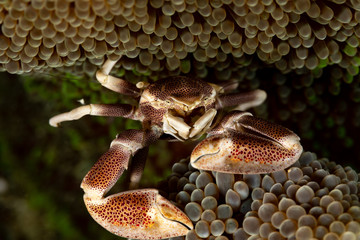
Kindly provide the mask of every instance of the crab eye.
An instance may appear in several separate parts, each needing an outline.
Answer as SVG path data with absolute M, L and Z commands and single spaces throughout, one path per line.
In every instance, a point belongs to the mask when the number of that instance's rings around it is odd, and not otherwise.
M 167 105 L 168 104 L 170 104 L 172 103 L 168 100 L 166 100 Z
M 210 98 L 206 97 L 205 96 L 204 101 L 206 101 Z

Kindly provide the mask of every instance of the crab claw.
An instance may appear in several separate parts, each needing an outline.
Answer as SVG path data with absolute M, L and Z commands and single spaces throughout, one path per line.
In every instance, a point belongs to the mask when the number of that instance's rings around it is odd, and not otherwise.
M 247 113 L 234 112 L 228 115 L 224 119 L 213 133 L 213 135 L 199 143 L 192 152 L 191 157 L 191 163 L 194 167 L 199 169 L 215 171 L 238 174 L 251 174 L 268 173 L 281 170 L 291 165 L 298 160 L 302 151 L 302 147 L 299 141 L 300 139 L 295 133 L 284 127 L 254 117 Z
M 174 237 L 184 235 L 188 232 L 188 230 L 193 228 L 193 224 L 185 214 L 166 199 L 160 195 L 156 189 L 143 189 L 124 192 L 107 197 L 100 200 L 88 197 L 84 194 L 84 200 L 88 210 L 92 217 L 102 226 L 109 231 L 117 235 L 128 238 L 141 239 L 158 239 Z
M 127 191 L 115 194 L 105 197 L 105 194 L 112 188 L 119 178 L 128 167 L 131 157 L 148 146 L 151 142 L 156 140 L 162 133 L 155 128 L 146 131 L 136 130 L 127 130 L 117 136 L 112 142 L 108 151 L 104 153 L 86 175 L 81 183 L 81 187 L 84 191 L 84 201 L 88 211 L 93 218 L 102 226 L 109 231 L 119 236 L 134 239 L 158 239 L 175 237 L 184 235 L 193 227 L 192 223 L 185 214 L 160 195 L 156 189 L 147 189 Z

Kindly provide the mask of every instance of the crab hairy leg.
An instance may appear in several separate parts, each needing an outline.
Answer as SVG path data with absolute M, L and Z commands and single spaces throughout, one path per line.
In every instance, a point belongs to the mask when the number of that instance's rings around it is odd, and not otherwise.
M 223 120 L 209 133 L 209 137 L 198 144 L 194 149 L 191 155 L 191 163 L 195 168 L 237 174 L 249 174 L 268 173 L 280 170 L 290 166 L 299 159 L 303 149 L 300 143 L 300 138 L 290 130 L 279 125 L 254 117 L 249 113 L 234 111 L 225 116 Z
M 225 94 L 219 97 L 217 100 L 215 108 L 219 109 L 232 106 L 237 106 L 237 109 L 243 111 L 247 110 L 247 109 L 261 105 L 266 99 L 267 95 L 265 91 L 258 89 L 253 91 L 244 93 L 233 93 Z
M 101 68 L 101 69 L 96 72 L 96 78 L 101 84 L 103 86 L 109 89 L 118 93 L 126 95 L 135 97 L 139 97 L 141 92 L 135 85 L 129 82 L 119 78 L 109 75 L 110 72 L 116 63 L 118 61 L 111 60 L 109 59 L 105 61 L 105 62 Z
M 74 109 L 68 112 L 57 115 L 53 117 L 49 120 L 49 124 L 54 127 L 58 127 L 61 122 L 68 121 L 76 120 L 86 115 L 101 116 L 122 117 L 131 119 L 136 120 L 142 120 L 137 116 L 136 107 L 126 104 L 88 104 L 90 105 L 85 105 Z
M 143 239 L 156 239 L 167 238 L 185 235 L 189 229 L 193 228 L 192 223 L 184 213 L 159 194 L 157 190 L 151 189 L 132 190 L 104 197 L 104 196 L 112 187 L 128 166 L 129 160 L 137 151 L 148 145 L 158 139 L 161 133 L 160 129 L 155 129 L 151 131 L 127 130 L 113 140 L 108 151 L 100 157 L 100 158 L 83 179 L 81 187 L 84 191 L 84 202 L 91 216 L 102 226 L 109 231 L 117 235 L 128 238 Z

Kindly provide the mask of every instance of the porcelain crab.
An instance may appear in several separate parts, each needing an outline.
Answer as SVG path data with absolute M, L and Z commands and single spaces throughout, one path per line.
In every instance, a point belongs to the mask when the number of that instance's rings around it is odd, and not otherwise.
M 266 99 L 266 93 L 261 90 L 257 90 L 245 93 L 228 93 L 238 86 L 234 83 L 218 85 L 187 77 L 172 77 L 157 81 L 151 84 L 141 82 L 135 85 L 119 78 L 109 75 L 116 62 L 108 59 L 96 75 L 97 80 L 105 87 L 118 93 L 128 95 L 139 99 L 138 107 L 124 104 L 111 105 L 97 104 L 84 105 L 68 112 L 52 117 L 49 122 L 51 126 L 57 127 L 61 122 L 75 120 L 87 115 L 122 117 L 142 121 L 143 130 L 126 130 L 117 136 L 111 143 L 109 150 L 103 154 L 83 179 L 81 187 L 84 191 L 84 202 L 91 216 L 102 226 L 111 232 L 122 237 L 141 239 L 159 239 L 185 235 L 189 229 L 193 229 L 193 224 L 183 212 L 159 194 L 156 189 L 146 189 L 136 190 L 144 167 L 148 146 L 159 139 L 164 137 L 180 141 L 195 140 L 207 133 L 207 138 L 199 143 L 195 148 L 191 156 L 191 164 L 195 167 L 200 169 L 233 173 L 266 173 L 276 171 L 289 166 L 298 159 L 302 151 L 299 137 L 287 128 L 253 117 L 250 113 L 239 111 L 233 111 L 222 117 L 219 111 L 227 106 L 237 106 L 241 111 L 260 104 Z M 132 164 L 137 166 L 130 172 L 130 191 L 123 192 L 105 197 L 106 193 L 110 190 L 128 166 L 132 157 Z

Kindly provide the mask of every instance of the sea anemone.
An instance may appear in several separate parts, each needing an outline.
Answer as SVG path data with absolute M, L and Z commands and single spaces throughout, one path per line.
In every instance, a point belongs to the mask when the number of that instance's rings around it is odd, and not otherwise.
M 306 151 L 294 165 L 284 170 L 268 174 L 238 175 L 203 171 L 195 169 L 190 165 L 188 159 L 184 159 L 174 165 L 172 174 L 168 179 L 160 184 L 161 189 L 180 207 L 185 211 L 194 224 L 195 228 L 187 233 L 185 239 L 207 238 L 212 239 L 317 239 L 356 239 L 360 237 L 360 230 L 359 175 L 350 167 L 344 167 L 324 158 L 319 158 L 313 153 Z
M 128 70 L 135 69 L 140 72 L 189 72 L 191 67 L 198 69 L 198 75 L 204 74 L 204 65 L 209 66 L 221 71 L 232 65 L 236 70 L 238 65 L 246 66 L 253 60 L 252 56 L 256 56 L 260 63 L 272 64 L 284 73 L 296 69 L 315 69 L 323 66 L 336 64 L 352 73 L 358 72 L 359 60 L 359 36 L 360 6 L 357 1 L 312 1 L 308 0 L 288 1 L 202 1 L 188 0 L 166 1 L 162 0 L 94 1 L 81 0 L 65 1 L 19 0 L 15 1 L 3 1 L 0 5 L 0 21 L 1 25 L 0 44 L 0 68 L 11 73 L 38 72 L 50 68 L 66 68 L 70 66 L 91 74 L 108 58 L 115 60 L 120 59 L 118 66 Z

